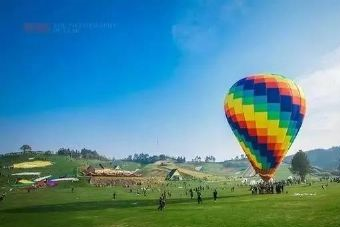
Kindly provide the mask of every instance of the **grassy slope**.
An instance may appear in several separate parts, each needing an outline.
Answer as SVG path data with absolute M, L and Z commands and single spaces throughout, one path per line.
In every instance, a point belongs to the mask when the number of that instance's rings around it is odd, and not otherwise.
M 244 169 L 243 167 L 237 168 L 228 168 L 224 167 L 223 163 L 222 163 L 216 162 L 218 163 L 200 163 L 196 164 L 192 163 L 188 163 L 178 164 L 180 166 L 184 168 L 192 169 L 193 171 L 196 166 L 202 166 L 202 172 L 219 176 L 226 176 L 228 177 L 233 176 L 237 177 L 242 175 Z M 282 163 L 277 170 L 276 174 L 275 175 L 275 179 L 279 180 L 286 179 L 287 179 L 288 176 L 292 175 L 290 171 L 289 170 L 289 165 L 284 163 Z
M 212 179 L 224 177 L 236 176 L 240 176 L 244 169 L 242 168 L 225 168 L 223 163 L 171 163 L 166 166 L 160 166 L 159 163 L 144 165 L 138 163 L 125 161 L 115 161 L 113 165 L 118 165 L 123 169 L 132 171 L 140 168 L 144 176 L 156 176 L 165 177 L 168 172 L 173 168 L 177 168 L 184 174 L 195 178 L 206 179 L 204 178 Z M 54 177 L 65 176 L 63 175 L 71 176 L 75 175 L 78 167 L 85 167 L 92 164 L 94 167 L 99 168 L 99 163 L 103 164 L 106 167 L 112 167 L 111 162 L 106 161 L 74 159 L 67 157 L 54 155 L 50 156 L 42 155 L 19 155 L 17 156 L 4 156 L 0 158 L 0 166 L 7 166 L 15 163 L 27 161 L 29 157 L 34 157 L 37 159 L 45 159 L 53 162 L 55 164 L 46 168 L 23 169 L 15 169 L 13 170 L 1 169 L 1 171 L 6 177 L 8 174 L 25 171 L 37 171 L 41 172 L 41 176 L 47 175 L 51 175 Z M 275 179 L 287 179 L 291 174 L 288 168 L 289 166 L 283 163 L 278 169 L 276 174 Z M 1 185 L 6 185 L 8 179 L 0 176 L 0 181 Z M 195 167 L 199 166 L 203 167 L 201 172 L 195 171 Z M 15 177 L 11 177 L 11 182 L 14 182 Z
M 195 167 L 202 166 L 202 168 L 201 172 L 205 173 L 210 174 L 221 176 L 225 176 L 232 175 L 235 171 L 235 169 L 229 168 L 225 168 L 221 162 L 218 162 L 214 163 L 182 163 L 178 165 L 184 168 L 188 168 L 192 170 L 195 170 Z
M 121 169 L 132 171 L 136 170 L 137 169 L 142 169 L 143 167 L 144 166 L 138 163 L 129 161 L 124 161 L 118 160 L 113 163 L 114 165 L 118 165 Z
M 327 190 L 322 190 L 319 183 L 310 187 L 300 185 L 287 188 L 290 193 L 279 195 L 263 195 L 251 196 L 247 187 L 241 188 L 237 187 L 234 193 L 229 192 L 230 185 L 226 186 L 219 184 L 208 183 L 213 187 L 217 187 L 220 197 L 217 202 L 211 201 L 212 189 L 203 191 L 204 204 L 198 205 L 186 197 L 182 189 L 178 188 L 181 183 L 171 183 L 168 188 L 172 193 L 173 197 L 168 200 L 166 209 L 163 213 L 156 210 L 159 191 L 150 192 L 146 197 L 138 196 L 134 193 L 129 193 L 120 187 L 114 188 L 76 187 L 75 193 L 71 193 L 70 188 L 54 188 L 28 193 L 23 191 L 19 191 L 9 194 L 5 201 L 0 204 L 0 222 L 2 227 L 16 227 L 23 226 L 27 227 L 78 226 L 86 227 L 91 226 L 105 227 L 120 226 L 204 226 L 283 226 L 287 227 L 292 226 L 296 227 L 301 226 L 315 227 L 324 226 L 340 226 L 339 212 L 340 208 L 340 184 L 330 183 Z M 303 193 L 316 193 L 316 196 L 294 196 L 294 192 Z M 117 201 L 112 201 L 112 191 L 117 191 Z M 195 186 L 196 182 L 190 182 L 191 186 Z M 224 191 L 222 187 L 227 187 Z
M 38 159 L 44 160 L 45 159 L 54 163 L 53 165 L 46 167 L 41 168 L 25 169 L 0 169 L 1 173 L 5 176 L 0 176 L 0 182 L 1 186 L 8 186 L 8 174 L 10 177 L 10 185 L 15 181 L 15 177 L 13 177 L 9 174 L 21 172 L 41 172 L 41 176 L 50 175 L 54 177 L 65 176 L 75 176 L 77 172 L 77 167 L 85 167 L 89 165 L 92 165 L 99 169 L 99 163 L 101 163 L 105 166 L 109 166 L 109 162 L 105 161 L 91 160 L 81 160 L 70 158 L 66 156 L 48 155 L 50 156 L 42 155 L 18 155 L 14 156 L 2 156 L 0 159 L 0 166 L 7 166 L 12 165 L 16 163 L 28 161 L 28 157 L 35 157 L 36 161 Z M 23 177 L 29 179 L 33 177 Z

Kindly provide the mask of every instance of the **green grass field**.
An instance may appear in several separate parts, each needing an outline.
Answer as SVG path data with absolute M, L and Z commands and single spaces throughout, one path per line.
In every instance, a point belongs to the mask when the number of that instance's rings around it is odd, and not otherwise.
M 330 183 L 326 190 L 321 189 L 322 182 L 315 181 L 312 186 L 302 185 L 297 185 L 286 187 L 288 193 L 269 195 L 251 195 L 248 186 L 240 186 L 240 177 L 226 179 L 239 169 L 224 168 L 222 163 L 203 163 L 203 173 L 214 177 L 206 179 L 186 181 L 187 188 L 209 185 L 209 190 L 203 191 L 203 204 L 198 205 L 196 199 L 191 200 L 186 193 L 184 182 L 173 182 L 155 185 L 148 191 L 146 196 L 139 195 L 135 192 L 144 186 L 134 186 L 130 189 L 121 186 L 100 188 L 89 185 L 84 179 L 76 183 L 63 183 L 53 188 L 46 188 L 28 192 L 23 189 L 16 188 L 8 193 L 15 180 L 11 173 L 23 171 L 42 171 L 42 176 L 51 174 L 55 177 L 63 175 L 74 176 L 78 167 L 92 165 L 98 168 L 100 163 L 107 167 L 111 163 L 93 160 L 78 160 L 67 157 L 54 155 L 50 156 L 36 155 L 35 159 L 46 159 L 52 161 L 54 165 L 42 168 L 30 169 L 2 169 L 0 179 L 0 193 L 8 192 L 6 198 L 0 202 L 0 227 L 71 227 L 76 226 L 93 227 L 162 226 L 235 226 L 239 227 L 264 226 L 300 227 L 340 226 L 340 184 Z M 139 168 L 148 176 L 154 174 L 166 174 L 169 168 L 180 168 L 188 174 L 194 174 L 193 170 L 196 164 L 186 163 L 177 166 L 173 163 L 163 167 L 156 164 L 142 165 L 132 162 L 117 161 L 121 168 L 132 170 Z M 4 156 L 0 158 L 0 166 L 8 166 L 18 162 L 25 161 L 33 155 L 20 155 L 16 156 Z M 159 196 L 163 190 L 171 191 L 172 197 L 167 199 L 167 204 L 164 211 L 157 211 Z M 276 179 L 285 179 L 291 174 L 286 163 L 277 170 Z M 218 190 L 218 199 L 215 203 L 211 196 L 214 188 Z M 117 192 L 117 199 L 113 200 L 112 196 L 113 192 Z M 235 192 L 229 191 L 232 186 L 236 187 Z M 72 187 L 76 188 L 74 193 L 70 192 Z M 304 194 L 301 196 L 295 193 Z
M 210 185 L 210 189 L 203 192 L 203 204 L 198 205 L 195 200 L 190 200 L 181 187 L 183 183 L 171 183 L 166 189 L 172 191 L 172 197 L 167 200 L 165 211 L 157 211 L 157 202 L 160 192 L 156 187 L 145 196 L 137 194 L 121 187 L 109 188 L 98 188 L 90 186 L 80 186 L 69 184 L 61 185 L 55 188 L 48 188 L 30 192 L 22 191 L 17 191 L 9 193 L 5 200 L 0 203 L 0 222 L 2 227 L 16 227 L 23 226 L 27 227 L 70 226 L 95 226 L 102 227 L 125 226 L 237 226 L 304 226 L 308 227 L 333 226 L 340 226 L 340 184 L 330 182 L 327 189 L 323 190 L 320 183 L 315 183 L 311 186 L 299 185 L 287 187 L 288 194 L 260 195 L 251 195 L 247 187 L 236 187 L 235 192 L 230 192 L 231 183 L 227 185 L 220 183 L 202 182 L 200 183 Z M 212 191 L 216 187 L 220 195 L 216 203 L 212 199 Z M 187 183 L 192 187 L 198 185 L 197 181 Z M 118 199 L 112 200 L 112 194 L 115 190 Z M 295 196 L 295 193 L 307 193 L 312 195 Z M 75 186 L 75 192 L 71 193 L 71 186 Z

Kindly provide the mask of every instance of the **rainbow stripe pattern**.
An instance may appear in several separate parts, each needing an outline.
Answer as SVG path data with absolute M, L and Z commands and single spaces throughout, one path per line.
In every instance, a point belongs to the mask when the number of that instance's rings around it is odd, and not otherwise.
M 296 137 L 301 126 L 306 112 L 306 102 L 301 88 L 291 80 L 280 75 L 272 74 L 257 74 L 241 79 L 232 86 L 226 96 L 224 106 L 226 117 L 235 135 L 247 157 L 255 170 L 263 180 L 267 181 L 271 179 Z

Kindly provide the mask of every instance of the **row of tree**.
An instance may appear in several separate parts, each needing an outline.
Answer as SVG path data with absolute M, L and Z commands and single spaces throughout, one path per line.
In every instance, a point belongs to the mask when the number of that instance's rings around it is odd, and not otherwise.
M 88 149 L 84 148 L 80 150 L 76 150 L 68 148 L 61 148 L 55 153 L 58 155 L 69 156 L 73 158 L 95 159 L 100 160 L 108 160 L 107 158 L 101 155 L 95 150 Z M 21 151 L 26 154 L 31 153 L 43 153 L 46 155 L 50 155 L 55 154 L 51 151 L 33 151 L 31 146 L 26 144 L 24 146 L 23 144 L 20 148 Z
M 78 158 L 91 159 L 104 160 L 108 160 L 106 157 L 99 155 L 97 151 L 89 149 L 84 148 L 79 151 L 80 150 L 75 150 L 67 148 L 60 148 L 57 152 L 56 154 L 59 155 L 69 156 L 73 158 Z
M 238 155 L 233 158 L 230 159 L 232 160 L 245 160 L 246 158 L 247 157 L 243 154 L 242 153 L 239 157 Z
M 300 175 L 301 180 L 305 179 L 306 175 L 312 172 L 312 169 L 307 156 L 304 152 L 300 150 L 292 157 L 291 164 L 290 171 L 294 174 Z M 164 154 L 156 155 L 151 155 L 144 153 L 137 154 L 131 155 L 124 159 L 124 160 L 137 162 L 142 164 L 146 164 L 153 163 L 157 161 L 173 160 L 178 163 L 185 163 L 186 159 L 184 156 L 170 157 Z M 99 155 L 97 151 L 84 148 L 80 150 L 81 151 L 67 148 L 61 148 L 55 153 L 58 155 L 71 156 L 69 157 L 76 158 L 94 159 L 101 160 L 108 160 L 106 157 Z M 241 167 L 237 165 L 240 162 L 232 162 L 234 161 L 243 160 L 247 158 L 243 154 L 239 157 L 238 155 L 230 160 L 224 162 L 224 167 Z M 23 153 L 31 153 L 37 151 L 32 151 L 32 146 L 25 144 L 20 147 Z M 204 162 L 215 162 L 216 160 L 215 156 L 210 155 L 205 157 Z M 196 156 L 192 161 L 197 163 L 202 162 L 202 158 L 200 156 Z M 46 151 L 42 153 L 48 155 L 54 154 L 52 151 Z M 340 174 L 340 158 L 339 160 L 339 165 L 336 172 Z
M 137 163 L 146 164 L 153 163 L 159 161 L 172 160 L 178 163 L 184 163 L 186 160 L 184 156 L 172 157 L 168 156 L 164 154 L 156 155 L 150 155 L 146 153 L 141 153 L 139 154 L 135 153 L 134 155 L 130 155 L 126 158 L 122 160 L 130 161 L 139 162 Z
M 157 155 L 150 155 L 146 153 L 141 153 L 139 154 L 129 155 L 125 160 L 138 162 L 144 164 L 152 163 L 157 161 L 164 160 L 168 159 L 173 160 L 179 163 L 183 163 L 187 160 L 184 156 L 180 156 L 176 158 L 167 156 L 165 154 Z M 67 148 L 60 148 L 57 152 L 58 155 L 67 155 L 76 158 L 82 157 L 85 158 L 89 158 L 100 159 L 100 160 L 105 157 L 99 155 L 96 151 L 89 150 L 84 148 L 80 151 Z M 206 156 L 204 159 L 199 156 L 197 156 L 191 161 L 198 163 L 203 161 L 207 163 L 210 162 L 215 162 L 216 160 L 215 156 L 209 155 L 211 156 Z M 28 145 L 24 145 L 20 148 L 24 153 L 31 152 L 32 152 L 32 148 Z M 241 157 L 237 156 L 236 157 L 231 159 L 232 160 L 242 160 L 247 158 L 242 153 Z M 51 150 L 47 152 L 51 153 Z
M 211 156 L 206 156 L 204 160 L 204 162 L 208 163 L 209 162 L 215 162 L 216 160 L 216 158 L 214 156 L 210 155 Z M 192 162 L 198 163 L 203 162 L 203 160 L 200 156 L 196 156 L 193 160 L 192 158 Z

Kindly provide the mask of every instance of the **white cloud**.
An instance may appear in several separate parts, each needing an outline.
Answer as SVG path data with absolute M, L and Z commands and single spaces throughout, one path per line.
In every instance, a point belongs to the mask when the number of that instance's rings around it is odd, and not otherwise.
M 340 145 L 340 47 L 334 51 L 325 56 L 321 62 L 319 69 L 315 70 L 312 72 L 298 78 L 298 83 L 302 88 L 305 94 L 307 103 L 307 111 L 304 123 L 301 129 L 300 135 L 298 135 L 295 148 L 300 149 L 326 148 L 331 146 Z M 295 151 L 293 148 L 291 152 Z
M 194 53 L 200 52 L 211 49 L 217 45 L 216 29 L 212 28 L 213 27 L 207 28 L 203 27 L 199 25 L 191 24 L 177 24 L 172 27 L 172 34 L 176 42 L 181 48 Z
M 201 53 L 219 47 L 219 42 L 221 42 L 220 36 L 221 36 L 220 32 L 229 23 L 233 21 L 234 16 L 240 13 L 244 14 L 246 7 L 243 0 L 234 0 L 229 2 L 221 1 L 197 1 L 196 7 L 191 8 L 185 13 L 183 18 L 179 18 L 179 23 L 172 25 L 172 34 L 173 38 L 179 47 L 183 50 L 195 53 Z

